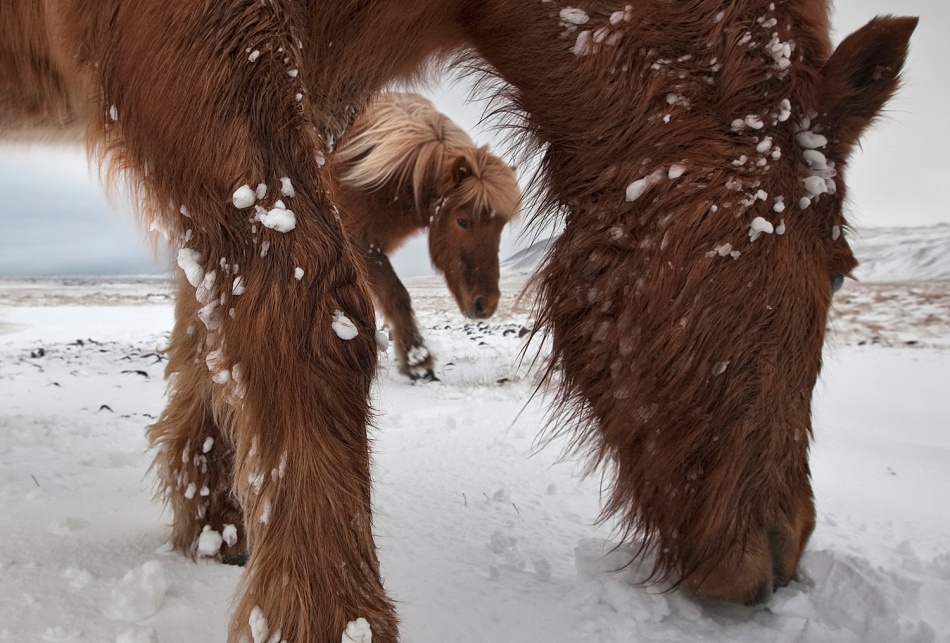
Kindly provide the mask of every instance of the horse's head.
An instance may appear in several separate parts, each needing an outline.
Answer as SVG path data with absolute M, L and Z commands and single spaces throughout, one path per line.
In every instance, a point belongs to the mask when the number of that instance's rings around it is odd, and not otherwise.
M 845 238 L 843 169 L 857 140 L 895 91 L 916 19 L 882 18 L 871 22 L 831 51 L 822 2 L 723 4 L 729 8 L 702 19 L 681 3 L 628 4 L 628 13 L 588 26 L 592 45 L 568 79 L 582 79 L 572 94 L 555 102 L 554 116 L 537 124 L 538 129 L 581 122 L 598 131 L 569 132 L 547 150 L 548 188 L 571 207 L 563 234 L 556 240 L 539 275 L 539 327 L 550 329 L 564 426 L 583 419 L 573 443 L 595 444 L 596 463 L 614 467 L 617 475 L 605 513 L 616 515 L 629 530 L 644 536 L 657 554 L 658 570 L 678 576 L 699 595 L 737 602 L 758 602 L 791 579 L 816 520 L 808 462 L 812 391 L 819 373 L 827 316 L 834 290 L 857 264 Z M 600 64 L 609 71 L 603 82 L 590 82 Z
M 463 314 L 472 319 L 488 318 L 495 312 L 499 299 L 499 243 L 503 228 L 517 213 L 520 202 L 520 190 L 513 169 L 482 147 L 446 158 L 438 199 L 433 202 L 428 237 L 430 255 L 434 266 L 443 273 L 447 284 Z
M 737 180 L 733 210 L 746 199 L 739 218 L 748 229 L 748 244 L 735 243 L 733 248 L 711 248 L 712 260 L 724 269 L 709 272 L 732 292 L 722 298 L 727 303 L 709 321 L 741 332 L 717 348 L 724 356 L 709 365 L 709 387 L 729 403 L 720 408 L 736 414 L 711 425 L 730 426 L 733 453 L 720 456 L 727 465 L 720 470 L 692 461 L 693 473 L 705 470 L 711 479 L 701 494 L 722 494 L 727 489 L 736 491 L 742 523 L 731 546 L 712 563 L 687 551 L 680 562 L 680 571 L 689 573 L 686 583 L 701 595 L 755 603 L 794 578 L 799 560 L 816 520 L 807 459 L 811 422 L 811 394 L 820 370 L 824 333 L 833 294 L 858 264 L 846 240 L 844 168 L 858 140 L 896 90 L 917 18 L 877 18 L 844 40 L 820 68 L 808 91 L 790 95 L 771 114 L 759 114 L 732 125 L 751 142 L 744 159 L 751 182 Z M 717 549 L 702 537 L 703 521 L 734 520 L 735 516 L 706 514 L 696 526 L 693 542 Z M 719 500 L 709 495 L 706 508 L 715 513 Z M 735 316 L 740 322 L 731 321 L 719 315 Z

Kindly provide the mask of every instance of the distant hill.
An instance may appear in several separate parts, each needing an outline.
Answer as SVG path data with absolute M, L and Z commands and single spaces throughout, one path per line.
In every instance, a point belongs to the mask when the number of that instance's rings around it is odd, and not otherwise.
M 860 264 L 854 275 L 861 281 L 872 282 L 936 280 L 950 280 L 950 224 L 938 224 L 933 226 L 915 227 L 862 228 L 850 231 L 849 240 Z M 530 274 L 539 264 L 553 238 L 546 238 L 512 255 L 501 263 L 502 271 L 509 274 Z
M 950 280 L 950 224 L 939 224 L 933 226 L 919 227 L 860 228 L 852 231 L 849 238 L 853 250 L 861 264 L 854 275 L 861 281 L 873 282 L 933 280 Z
M 540 263 L 549 245 L 557 236 L 553 236 L 535 242 L 526 248 L 519 251 L 504 260 L 500 262 L 500 268 L 503 273 L 514 274 L 531 274 Z

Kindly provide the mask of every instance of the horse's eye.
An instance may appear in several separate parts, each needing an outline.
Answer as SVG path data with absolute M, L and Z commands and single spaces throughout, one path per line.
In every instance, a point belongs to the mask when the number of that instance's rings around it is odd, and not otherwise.
M 458 226 L 463 229 L 468 229 L 470 224 L 468 220 L 463 218 L 458 218 L 457 221 Z
M 845 276 L 840 273 L 836 273 L 831 276 L 831 281 L 832 289 L 833 293 L 837 293 L 842 287 L 844 283 Z

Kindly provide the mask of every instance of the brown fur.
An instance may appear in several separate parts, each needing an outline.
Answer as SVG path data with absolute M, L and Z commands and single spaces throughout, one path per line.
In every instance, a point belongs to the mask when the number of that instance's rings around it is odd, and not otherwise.
M 434 378 L 435 358 L 427 348 L 414 317 L 409 295 L 386 257 L 413 234 L 428 228 L 428 245 L 433 265 L 442 273 L 463 314 L 479 320 L 493 315 L 500 296 L 498 250 L 503 227 L 518 214 L 521 195 L 513 170 L 484 146 L 477 147 L 467 134 L 420 94 L 385 92 L 374 98 L 351 126 L 330 158 L 331 169 L 340 184 L 337 200 L 345 227 L 365 254 L 374 298 L 391 327 L 400 372 L 413 378 Z
M 701 596 L 755 602 L 791 578 L 815 521 L 807 464 L 811 394 L 818 372 L 832 277 L 856 265 L 842 232 L 843 166 L 860 133 L 895 90 L 916 19 L 878 18 L 830 52 L 827 0 L 647 1 L 627 5 L 586 0 L 587 23 L 564 21 L 565 2 L 430 0 L 394 2 L 243 0 L 168 3 L 155 0 L 0 0 L 0 125 L 4 138 L 70 138 L 84 126 L 92 155 L 136 188 L 145 222 L 154 220 L 170 233 L 190 280 L 181 279 L 178 316 L 170 350 L 171 404 L 149 434 L 157 448 L 155 464 L 174 511 L 173 543 L 190 551 L 197 532 L 244 518 L 244 531 L 233 552 L 251 551 L 231 623 L 229 641 L 338 642 L 348 620 L 365 617 L 378 643 L 397 640 L 396 614 L 382 586 L 372 533 L 367 420 L 376 353 L 365 264 L 333 213 L 332 186 L 318 164 L 365 101 L 388 82 L 420 73 L 430 56 L 475 51 L 508 86 L 502 92 L 525 118 L 525 131 L 543 144 L 541 174 L 548 212 L 564 212 L 567 225 L 539 274 L 539 321 L 552 337 L 560 410 L 582 444 L 615 475 L 605 510 L 655 546 L 661 572 L 677 573 Z M 284 176 L 296 187 L 284 205 L 295 213 L 296 228 L 286 233 L 263 227 L 276 203 Z M 808 167 L 796 128 L 825 136 L 819 150 L 835 167 Z M 237 209 L 231 195 L 243 184 L 267 186 L 259 209 Z M 748 238 L 755 216 L 788 224 L 784 234 Z M 806 179 L 836 188 L 800 209 Z M 330 326 L 343 313 L 359 333 L 346 342 Z M 782 42 L 795 42 L 788 69 L 779 68 Z M 209 489 L 197 502 L 184 497 L 191 484 Z M 759 149 L 768 135 L 782 156 Z M 781 100 L 788 99 L 791 119 L 781 120 Z M 777 196 L 786 197 L 784 214 L 773 208 Z

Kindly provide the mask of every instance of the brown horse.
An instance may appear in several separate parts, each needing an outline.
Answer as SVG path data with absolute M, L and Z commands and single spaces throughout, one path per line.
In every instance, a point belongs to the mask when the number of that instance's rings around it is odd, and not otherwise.
M 377 347 L 365 265 L 335 213 L 330 180 L 319 165 L 364 103 L 391 80 L 417 76 L 433 57 L 460 53 L 505 82 L 497 89 L 541 146 L 540 183 L 547 193 L 545 216 L 565 215 L 565 230 L 538 273 L 540 323 L 551 334 L 561 411 L 575 436 L 614 477 L 605 511 L 655 547 L 660 572 L 675 574 L 700 596 L 755 603 L 792 577 L 815 520 L 807 457 L 811 403 L 833 282 L 856 266 L 844 233 L 844 168 L 858 138 L 896 89 L 916 18 L 877 18 L 831 50 L 828 0 L 645 0 L 635 3 L 498 0 L 309 1 L 0 0 L 0 124 L 8 137 L 74 137 L 83 129 L 94 156 L 133 184 L 146 222 L 156 220 L 179 247 L 178 317 L 170 344 L 170 403 L 151 433 L 159 478 L 174 513 L 173 542 L 179 549 L 230 559 L 249 554 L 230 627 L 230 641 L 337 643 L 344 631 L 383 643 L 397 641 L 397 617 L 383 587 L 372 530 L 368 418 Z
M 413 379 L 434 379 L 435 358 L 425 344 L 415 320 L 408 291 L 398 277 L 387 256 L 412 235 L 428 228 L 428 246 L 433 265 L 442 273 L 462 313 L 475 320 L 492 316 L 500 298 L 498 249 L 503 228 L 518 212 L 521 194 L 513 169 L 483 147 L 477 147 L 468 135 L 424 97 L 413 93 L 385 92 L 374 98 L 347 131 L 328 161 L 341 186 L 335 203 L 340 207 L 344 227 L 365 254 L 373 297 L 391 326 L 399 370 Z

